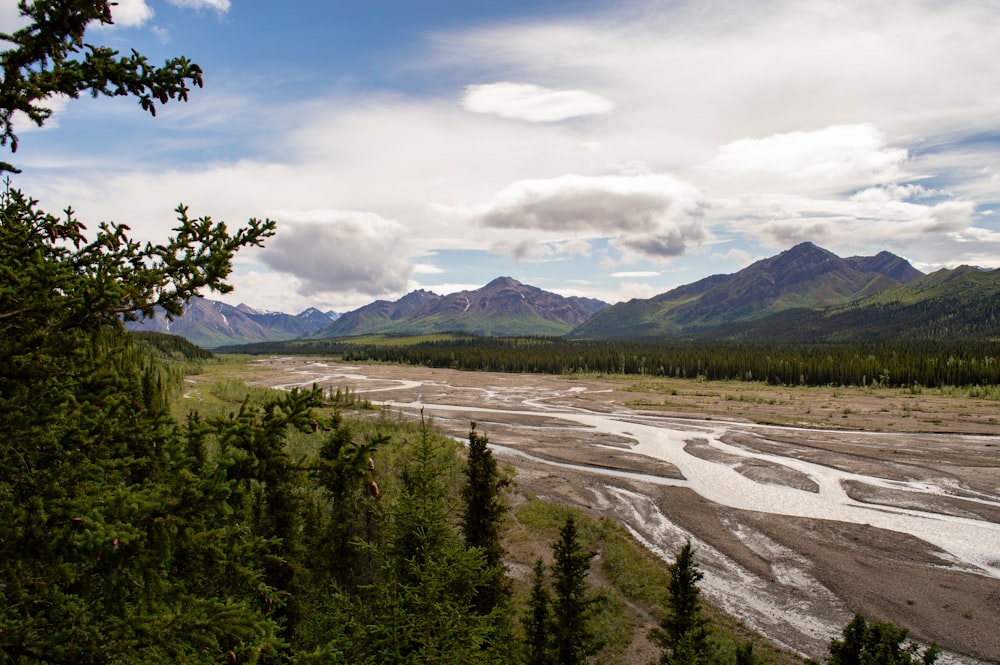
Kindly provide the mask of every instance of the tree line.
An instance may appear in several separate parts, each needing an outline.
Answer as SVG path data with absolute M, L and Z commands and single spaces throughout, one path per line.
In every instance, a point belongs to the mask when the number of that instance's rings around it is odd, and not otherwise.
M 576 341 L 559 338 L 490 338 L 456 335 L 453 339 L 386 344 L 347 339 L 270 343 L 244 348 L 255 352 L 314 353 L 338 355 L 348 362 L 384 362 L 470 370 L 520 373 L 636 375 L 711 380 L 763 381 L 774 385 L 828 386 L 932 387 L 1000 384 L 1000 343 L 993 341 L 947 342 L 914 341 L 859 344 L 785 344 L 729 342 L 679 342 L 638 340 Z

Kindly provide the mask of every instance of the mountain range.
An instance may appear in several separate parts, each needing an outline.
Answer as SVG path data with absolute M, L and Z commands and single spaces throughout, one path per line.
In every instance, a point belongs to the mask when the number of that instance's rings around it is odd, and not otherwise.
M 224 345 L 286 340 L 302 337 L 316 332 L 336 319 L 338 314 L 309 308 L 295 315 L 278 312 L 261 312 L 243 304 L 236 306 L 195 296 L 186 308 L 183 316 L 169 321 L 161 310 L 153 318 L 125 324 L 127 329 L 167 333 L 186 338 L 193 343 L 206 348 L 214 348 Z
M 714 275 L 646 299 L 636 299 L 611 305 L 595 299 L 561 296 L 502 276 L 481 288 L 442 296 L 423 290 L 414 291 L 395 301 L 380 300 L 342 315 L 310 309 L 297 315 L 258 312 L 243 305 L 235 307 L 199 298 L 183 316 L 168 325 L 161 317 L 145 323 L 142 328 L 177 334 L 206 347 L 295 339 L 321 339 L 376 334 L 415 335 L 439 332 L 459 332 L 495 336 L 562 336 L 578 340 L 663 339 L 810 342 L 847 342 L 902 339 L 1000 338 L 1000 271 L 964 266 L 925 275 L 904 259 L 889 252 L 843 258 L 807 241 L 732 274 Z
M 343 315 L 311 337 L 325 338 L 377 333 L 409 335 L 439 332 L 464 332 L 478 335 L 509 336 L 527 335 L 560 336 L 570 332 L 609 304 L 599 300 L 575 297 L 566 297 L 524 284 L 509 277 L 499 277 L 479 289 L 463 291 L 443 296 L 422 290 L 412 292 L 396 302 L 379 301 Z

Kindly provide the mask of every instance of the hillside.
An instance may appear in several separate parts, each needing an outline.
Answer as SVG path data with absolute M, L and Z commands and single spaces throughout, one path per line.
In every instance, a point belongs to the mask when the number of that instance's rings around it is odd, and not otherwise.
M 355 310 L 345 313 L 332 322 L 311 334 L 310 336 L 319 339 L 366 334 L 391 329 L 395 324 L 406 320 L 416 312 L 431 304 L 440 300 L 441 296 L 425 290 L 416 290 L 395 301 L 379 300 Z
M 414 291 L 395 303 L 380 301 L 348 313 L 312 337 L 323 338 L 380 333 L 403 334 L 424 334 L 438 332 L 460 332 L 492 336 L 560 336 L 571 331 L 608 304 L 598 300 L 563 296 L 521 283 L 509 277 L 499 277 L 481 288 L 441 296 L 425 291 Z
M 691 336 L 722 326 L 756 320 L 785 311 L 804 309 L 812 310 L 844 304 L 917 279 L 922 275 L 904 259 L 886 252 L 870 257 L 842 258 L 807 241 L 773 257 L 761 260 L 734 274 L 712 276 L 648 299 L 638 299 L 612 306 L 600 312 L 571 333 L 571 338 L 590 339 Z
M 1000 271 L 963 266 L 955 269 L 945 269 L 926 275 L 907 284 L 889 288 L 846 305 L 817 310 L 791 310 L 747 323 L 719 327 L 704 336 L 721 340 L 799 342 L 877 342 L 899 340 L 943 340 L 1000 339 Z

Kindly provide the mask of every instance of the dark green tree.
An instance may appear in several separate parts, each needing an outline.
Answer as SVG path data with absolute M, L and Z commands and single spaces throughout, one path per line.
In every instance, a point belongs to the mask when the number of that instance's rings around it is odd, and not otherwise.
M 191 85 L 201 87 L 203 82 L 201 67 L 182 57 L 172 58 L 161 67 L 152 66 L 145 57 L 135 51 L 124 57 L 110 48 L 88 44 L 84 41 L 86 30 L 95 23 L 112 24 L 112 0 L 18 0 L 19 13 L 28 20 L 27 25 L 11 34 L 0 33 L 0 40 L 9 46 L 0 56 L 3 74 L 0 78 L 0 146 L 9 145 L 15 153 L 19 143 L 13 127 L 14 113 L 21 112 L 39 127 L 52 115 L 45 102 L 56 94 L 76 98 L 84 92 L 94 96 L 136 96 L 143 109 L 155 116 L 157 103 L 165 104 L 172 99 L 187 101 Z M 0 171 L 17 171 L 9 164 L 0 161 Z
M 163 246 L 140 246 L 126 237 L 124 226 L 102 225 L 92 241 L 84 236 L 82 224 L 69 212 L 60 218 L 42 212 L 20 192 L 8 189 L 0 195 L 0 425 L 5 437 L 0 450 L 0 511 L 6 516 L 0 531 L 0 582 L 5 600 L 0 611 L 0 652 L 12 658 L 53 662 L 88 662 L 118 658 L 149 662 L 207 657 L 196 654 L 254 651 L 275 646 L 273 629 L 247 598 L 260 595 L 261 573 L 253 536 L 227 519 L 227 500 L 232 489 L 217 461 L 200 460 L 164 411 L 166 386 L 148 378 L 154 368 L 125 332 L 120 319 L 162 305 L 175 312 L 203 286 L 223 287 L 235 250 L 270 235 L 273 225 L 264 222 L 230 236 L 224 226 L 182 215 L 176 236 Z M 189 563 L 198 560 L 216 562 L 218 574 L 207 574 Z M 218 586 L 227 576 L 229 589 Z
M 102 222 L 91 238 L 69 208 L 59 217 L 39 210 L 35 201 L 9 186 L 0 194 L 0 432 L 0 515 L 0 662 L 207 662 L 256 659 L 280 647 L 275 624 L 260 607 L 279 598 L 265 578 L 265 542 L 232 516 L 235 485 L 227 477 L 228 458 L 206 455 L 207 424 L 194 419 L 182 430 L 165 411 L 171 385 L 169 373 L 125 333 L 122 321 L 162 308 L 176 316 L 201 288 L 225 291 L 234 253 L 243 246 L 258 245 L 275 230 L 273 222 L 255 220 L 235 233 L 208 218 L 192 219 L 181 205 L 173 237 L 159 245 L 132 241 L 123 225 Z M 83 36 L 90 21 L 109 22 L 109 1 L 39 0 L 17 4 L 28 25 L 13 34 L 0 35 L 6 49 L 0 56 L 0 145 L 18 146 L 11 120 L 19 110 L 40 126 L 50 114 L 43 102 L 53 94 L 135 95 L 148 111 L 172 98 L 185 100 L 189 84 L 201 85 L 201 69 L 181 58 L 154 69 L 138 53 L 118 60 L 109 50 L 87 46 Z
M 551 594 L 546 583 L 544 562 L 540 557 L 536 562 L 534 568 L 528 610 L 522 621 L 524 636 L 524 646 L 526 665 L 548 665 L 551 661 L 550 657 L 551 631 Z
M 485 559 L 489 578 L 476 591 L 475 605 L 480 614 L 488 614 L 503 603 L 509 592 L 505 570 L 502 562 L 503 550 L 501 541 L 503 522 L 507 509 L 502 497 L 502 490 L 508 483 L 500 474 L 497 463 L 488 447 L 488 437 L 479 434 L 473 421 L 470 428 L 466 471 L 467 481 L 463 488 L 464 509 L 462 528 L 466 545 L 480 549 Z
M 375 455 L 380 447 L 391 443 L 388 436 L 377 434 L 360 441 L 350 424 L 337 412 L 329 422 L 329 433 L 320 447 L 319 458 L 313 462 L 310 471 L 324 491 L 326 505 L 321 523 L 316 524 L 309 554 L 314 588 L 322 589 L 332 583 L 341 589 L 353 592 L 359 587 L 374 582 L 378 565 L 371 546 L 378 541 L 378 518 L 376 508 L 380 493 L 376 475 Z
M 886 622 L 869 622 L 857 612 L 852 619 L 842 630 L 842 639 L 832 639 L 829 648 L 831 657 L 828 662 L 833 665 L 934 665 L 940 653 L 940 649 L 933 643 L 921 653 L 918 644 L 912 643 L 906 644 L 908 630 Z
M 332 650 L 350 655 L 350 662 L 391 663 L 510 663 L 511 646 L 499 638 L 504 627 L 496 612 L 483 617 L 474 608 L 475 593 L 487 577 L 487 568 L 481 550 L 466 547 L 452 515 L 459 499 L 453 482 L 459 461 L 454 441 L 432 434 L 423 422 L 418 441 L 407 451 L 398 494 L 389 501 L 379 554 L 382 561 L 381 579 L 358 595 L 342 593 L 332 608 L 329 641 L 321 651 L 328 655 Z
M 559 665 L 575 665 L 584 662 L 596 649 L 595 635 L 588 625 L 588 616 L 591 602 L 588 596 L 588 586 L 586 580 L 594 552 L 585 549 L 581 543 L 574 518 L 570 515 L 560 530 L 560 537 L 553 547 L 553 562 L 552 567 L 554 596 L 552 629 L 555 660 Z
M 698 583 L 703 579 L 703 575 L 694 559 L 690 538 L 677 554 L 674 562 L 670 566 L 670 578 L 668 584 L 667 612 L 661 621 L 658 629 L 654 629 L 651 636 L 664 650 L 660 663 L 672 665 L 684 665 L 698 663 L 705 653 L 707 632 L 706 620 L 701 612 Z

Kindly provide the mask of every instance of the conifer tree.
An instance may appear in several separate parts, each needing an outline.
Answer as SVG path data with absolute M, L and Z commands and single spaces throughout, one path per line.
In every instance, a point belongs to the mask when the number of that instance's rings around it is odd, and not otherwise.
M 544 561 L 540 558 L 536 561 L 533 572 L 532 583 L 527 614 L 522 620 L 525 642 L 524 646 L 526 665 L 547 665 L 551 662 L 550 657 L 551 631 L 551 594 L 546 583 Z
M 0 196 L 0 433 L 0 515 L 0 662 L 206 662 L 259 659 L 280 647 L 275 624 L 259 607 L 277 598 L 264 576 L 264 542 L 231 516 L 234 486 L 225 473 L 230 459 L 204 455 L 205 423 L 194 420 L 182 431 L 165 411 L 168 387 L 154 362 L 125 334 L 122 322 L 161 307 L 175 317 L 202 287 L 225 291 L 235 251 L 273 235 L 274 222 L 254 220 L 234 233 L 207 217 L 193 219 L 181 205 L 173 238 L 160 245 L 133 242 L 122 224 L 102 223 L 90 239 L 70 208 L 61 217 L 47 213 L 9 183 Z M 12 120 L 18 110 L 40 126 L 50 116 L 43 102 L 53 94 L 133 95 L 148 112 L 171 99 L 186 100 L 190 85 L 201 86 L 201 69 L 181 57 L 154 68 L 138 52 L 122 59 L 109 49 L 85 46 L 84 33 L 95 22 L 111 22 L 108 0 L 21 0 L 17 7 L 28 24 L 13 34 L 1 34 L 0 144 L 18 148 Z M 17 170 L 0 162 L 0 170 Z
M 502 489 L 507 483 L 500 475 L 496 461 L 487 446 L 489 437 L 478 434 L 474 421 L 470 428 L 466 471 L 467 481 L 463 488 L 464 510 L 462 526 L 465 541 L 468 546 L 478 548 L 484 556 L 487 569 L 487 578 L 482 586 L 476 590 L 475 607 L 480 614 L 488 614 L 501 604 L 508 594 L 506 575 L 502 561 L 503 551 L 501 540 L 503 521 L 507 509 L 501 495 Z
M 590 604 L 586 579 L 594 553 L 585 549 L 580 541 L 574 518 L 570 514 L 560 530 L 559 540 L 553 545 L 553 559 L 552 570 L 554 581 L 553 626 L 553 646 L 555 661 L 558 665 L 576 665 L 584 662 L 596 647 L 593 633 L 588 625 L 588 611 Z
M 364 592 L 364 597 L 342 598 L 341 606 L 353 607 L 356 618 L 340 626 L 332 624 L 331 648 L 352 650 L 353 662 L 404 663 L 504 663 L 510 661 L 510 646 L 497 638 L 503 626 L 494 612 L 484 617 L 474 610 L 474 594 L 487 577 L 487 568 L 481 550 L 467 547 L 450 516 L 458 498 L 451 485 L 453 473 L 459 470 L 454 443 L 432 434 L 423 422 L 419 439 L 407 455 L 398 495 L 391 498 L 380 547 L 383 564 L 380 580 Z
M 653 630 L 651 637 L 665 649 L 660 661 L 665 665 L 690 665 L 700 662 L 705 653 L 707 632 L 706 621 L 700 609 L 700 590 L 697 586 L 703 575 L 694 559 L 691 543 L 689 538 L 676 556 L 674 562 L 670 566 L 670 578 L 668 584 L 668 609 L 658 628 Z
M 852 619 L 844 628 L 842 632 L 843 639 L 832 639 L 829 648 L 831 659 L 827 662 L 831 665 L 934 665 L 940 654 L 940 650 L 934 643 L 921 653 L 919 646 L 914 643 L 905 644 L 908 630 L 890 623 L 877 621 L 869 622 L 857 612 Z

